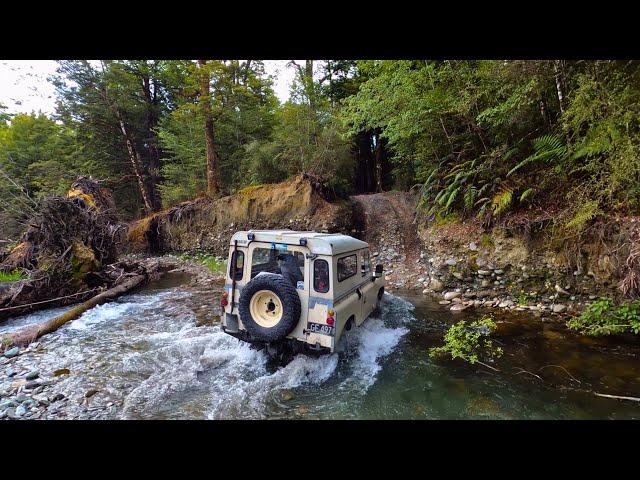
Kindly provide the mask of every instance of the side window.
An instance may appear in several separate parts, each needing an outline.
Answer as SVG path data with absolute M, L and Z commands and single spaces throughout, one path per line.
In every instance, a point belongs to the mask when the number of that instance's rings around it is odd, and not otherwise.
M 244 262 L 244 252 L 240 251 L 233 252 L 229 270 L 229 275 L 231 279 L 242 280 L 243 276 Z
M 314 260 L 314 272 L 313 283 L 315 291 L 321 293 L 327 293 L 329 290 L 329 268 L 327 260 Z
M 371 270 L 370 263 L 370 255 L 369 250 L 365 250 L 361 252 L 361 268 L 362 276 L 363 276 L 367 275 L 370 271 Z
M 356 254 L 344 257 L 338 259 L 337 264 L 337 277 L 339 282 L 340 282 L 356 274 L 357 270 L 357 257 Z

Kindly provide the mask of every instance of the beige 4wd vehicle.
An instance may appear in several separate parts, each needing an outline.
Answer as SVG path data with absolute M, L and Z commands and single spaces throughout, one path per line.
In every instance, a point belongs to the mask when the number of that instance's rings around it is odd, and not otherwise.
M 283 357 L 303 352 L 333 353 L 343 332 L 359 325 L 376 309 L 384 293 L 384 280 L 381 264 L 372 269 L 368 244 L 346 235 L 282 230 L 278 231 L 242 231 L 234 234 L 230 244 L 227 277 L 221 302 L 222 312 L 222 328 L 226 333 L 266 349 L 271 357 Z

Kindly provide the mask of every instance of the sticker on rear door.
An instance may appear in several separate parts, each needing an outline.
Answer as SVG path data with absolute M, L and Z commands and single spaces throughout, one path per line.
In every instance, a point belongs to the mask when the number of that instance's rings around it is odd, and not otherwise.
M 313 333 L 317 333 L 325 335 L 333 336 L 335 332 L 335 327 L 327 325 L 317 323 L 307 322 L 307 331 Z

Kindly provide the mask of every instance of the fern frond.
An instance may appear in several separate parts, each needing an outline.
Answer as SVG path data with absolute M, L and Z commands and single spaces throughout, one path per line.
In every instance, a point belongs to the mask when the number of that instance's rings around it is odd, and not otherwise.
M 528 188 L 522 193 L 519 199 L 520 203 L 524 202 L 524 201 L 532 195 L 535 191 L 535 189 L 533 188 Z
M 599 204 L 597 200 L 593 200 L 583 204 L 573 218 L 566 225 L 567 228 L 576 230 L 581 231 L 589 221 L 595 218 L 600 212 L 599 208 Z
M 472 186 L 470 186 L 466 191 L 464 197 L 464 204 L 466 209 L 471 209 L 473 205 L 476 198 L 477 194 L 478 191 L 476 187 Z
M 503 187 L 503 189 L 497 194 L 493 197 L 492 204 L 493 213 L 496 217 L 507 210 L 511 204 L 513 197 L 513 189 L 509 187 Z
M 520 162 L 507 173 L 507 177 L 511 176 L 515 172 L 532 163 L 544 161 L 555 161 L 564 157 L 567 153 L 567 147 L 560 138 L 554 135 L 545 135 L 534 140 L 533 143 L 534 153 Z
M 448 209 L 452 204 L 455 200 L 461 188 L 462 187 L 458 187 L 454 189 L 449 196 L 447 203 L 446 201 L 445 209 Z

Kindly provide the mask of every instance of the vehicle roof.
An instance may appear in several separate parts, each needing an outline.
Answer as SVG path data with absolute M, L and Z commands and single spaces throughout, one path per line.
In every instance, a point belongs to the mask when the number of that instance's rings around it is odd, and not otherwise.
M 367 243 L 347 235 L 287 230 L 250 230 L 248 231 L 239 231 L 234 234 L 231 239 L 230 245 L 234 246 L 234 240 L 238 240 L 238 245 L 246 245 L 248 241 L 248 234 L 252 232 L 255 236 L 254 241 L 273 243 L 279 243 L 299 245 L 300 239 L 304 237 L 307 241 L 307 246 L 312 253 L 327 255 L 335 255 L 369 247 Z

